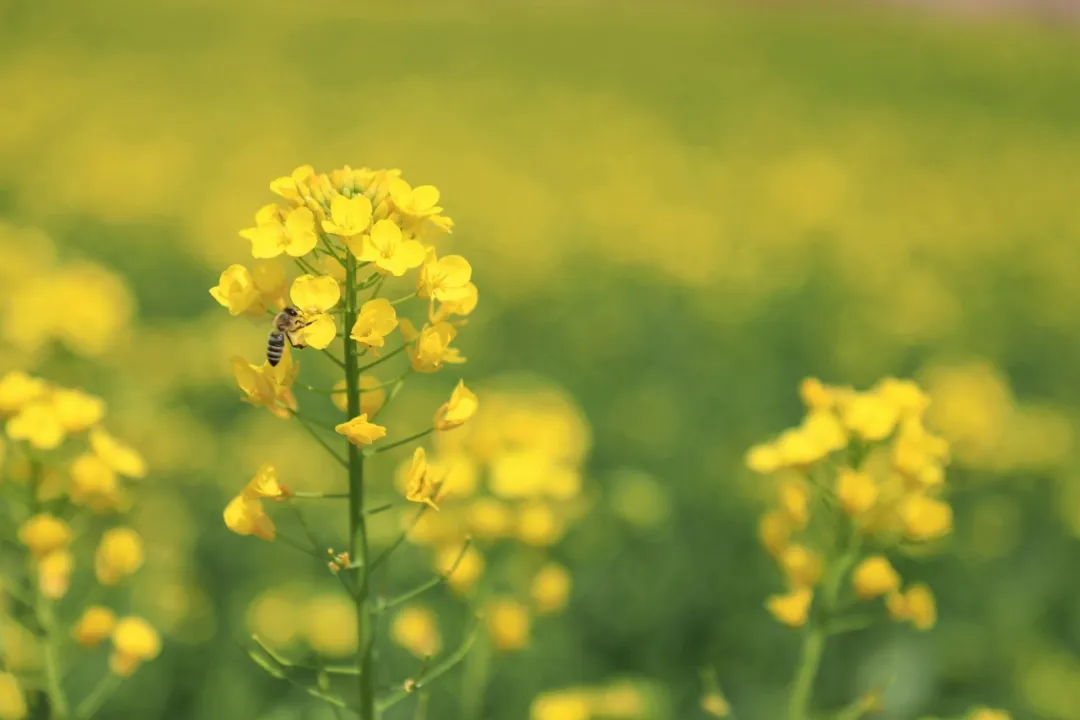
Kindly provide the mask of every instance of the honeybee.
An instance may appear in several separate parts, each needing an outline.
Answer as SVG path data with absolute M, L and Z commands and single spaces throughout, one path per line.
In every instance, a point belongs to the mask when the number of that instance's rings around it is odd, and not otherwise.
M 274 367 L 279 363 L 283 355 L 286 339 L 294 349 L 302 349 L 307 346 L 293 339 L 293 333 L 312 323 L 305 320 L 300 310 L 292 306 L 287 306 L 275 316 L 272 329 L 268 337 L 266 357 L 269 364 Z

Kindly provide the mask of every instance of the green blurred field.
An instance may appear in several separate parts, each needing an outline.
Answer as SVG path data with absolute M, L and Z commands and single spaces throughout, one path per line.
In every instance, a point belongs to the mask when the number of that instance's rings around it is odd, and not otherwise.
M 402 167 L 408 177 L 437 185 L 457 227 L 447 246 L 471 259 L 482 302 L 462 339 L 466 381 L 482 386 L 500 375 L 538 374 L 570 392 L 593 428 L 589 475 L 601 500 L 554 552 L 572 571 L 576 589 L 567 612 L 544 627 L 530 650 L 498 660 L 482 718 L 515 720 L 539 691 L 629 675 L 659 681 L 671 707 L 657 718 L 700 718 L 698 669 L 712 663 L 741 720 L 776 719 L 798 639 L 761 607 L 781 579 L 754 536 L 762 489 L 741 464 L 745 448 L 798 420 L 797 383 L 807 375 L 864 386 L 887 374 L 918 377 L 941 399 L 939 419 L 955 448 L 956 532 L 946 553 L 899 568 L 931 583 L 938 595 L 940 624 L 926 636 L 884 624 L 836 643 L 827 659 L 821 697 L 836 704 L 896 671 L 887 719 L 956 714 L 977 703 L 1007 707 L 1020 719 L 1080 719 L 1079 465 L 1073 438 L 1080 411 L 1080 202 L 1080 38 L 1074 28 L 845 8 L 535 2 L 513 7 L 476 0 L 374 5 L 324 0 L 304 4 L 105 1 L 0 4 L 0 221 L 46 230 L 64 258 L 90 257 L 126 276 L 139 310 L 134 329 L 87 368 L 65 350 L 7 350 L 0 370 L 31 364 L 102 394 L 156 471 L 135 522 L 153 547 L 136 596 L 138 607 L 168 630 L 166 652 L 110 705 L 103 718 L 320 718 L 301 695 L 266 677 L 234 644 L 246 635 L 248 604 L 268 586 L 334 587 L 303 559 L 225 531 L 220 510 L 262 457 L 285 466 L 310 449 L 299 430 L 284 430 L 236 401 L 227 358 L 259 355 L 266 328 L 229 319 L 206 293 L 227 263 L 248 261 L 248 245 L 235 234 L 268 197 L 267 182 L 300 164 Z M 451 380 L 440 376 L 421 384 L 430 395 L 398 408 L 403 416 L 442 397 Z M 453 680 L 432 698 L 439 720 L 456 718 Z

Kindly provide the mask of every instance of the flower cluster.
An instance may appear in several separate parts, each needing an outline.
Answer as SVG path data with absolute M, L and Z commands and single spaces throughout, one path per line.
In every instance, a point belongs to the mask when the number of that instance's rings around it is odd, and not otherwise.
M 476 395 L 461 381 L 422 429 L 398 438 L 379 418 L 412 374 L 431 374 L 466 360 L 453 342 L 479 299 L 469 262 L 459 255 L 441 253 L 431 242 L 453 230 L 453 223 L 438 204 L 441 193 L 431 185 L 409 185 L 399 170 L 339 169 L 325 175 L 306 165 L 269 184 L 279 199 L 255 212 L 254 226 L 240 231 L 256 263 L 227 267 L 209 294 L 233 316 L 274 317 L 264 359 L 257 364 L 239 356 L 232 359 L 233 371 L 245 401 L 284 419 L 296 420 L 346 471 L 341 492 L 323 494 L 294 490 L 278 480 L 276 468 L 266 463 L 224 509 L 224 523 L 232 531 L 270 541 L 279 536 L 264 499 L 291 505 L 311 497 L 347 499 L 349 531 L 344 551 L 334 551 L 309 528 L 310 553 L 322 558 L 341 581 L 361 633 L 370 632 L 371 617 L 401 603 L 374 594 L 369 587 L 373 563 L 367 518 L 377 510 L 360 506 L 369 482 L 363 466 L 366 458 L 420 441 L 433 433 L 439 439 L 465 425 L 480 407 Z M 420 445 L 413 450 L 402 492 L 406 506 L 413 502 L 437 515 L 446 482 L 440 467 L 428 461 L 427 451 Z M 372 637 L 361 642 L 359 695 L 332 695 L 312 686 L 308 691 L 335 705 L 353 708 L 365 720 L 373 717 L 375 704 L 370 665 L 374 660 Z M 301 382 L 297 352 L 304 351 L 326 358 L 342 375 L 325 391 Z M 322 408 L 300 407 L 297 395 L 300 388 L 330 397 Z M 370 371 L 396 359 L 403 367 L 385 383 Z M 253 658 L 274 674 L 282 672 L 280 657 L 269 667 L 266 654 L 253 651 Z M 422 316 L 410 318 L 406 313 L 410 301 L 421 304 Z M 416 641 L 429 657 L 440 644 Z M 447 572 L 419 590 L 450 580 Z M 327 413 L 344 413 L 332 422 L 318 416 Z M 290 281 L 287 263 L 291 259 L 297 273 Z M 390 633 L 401 637 L 400 619 Z M 415 270 L 415 281 L 405 278 Z
M 601 685 L 575 687 L 546 692 L 533 699 L 530 710 L 530 720 L 644 720 L 657 717 L 666 717 L 670 715 L 669 703 L 661 687 L 654 682 L 632 679 L 622 679 Z
M 5 539 L 25 548 L 28 568 L 24 581 L 5 586 L 6 595 L 20 599 L 22 612 L 11 619 L 32 629 L 43 667 L 23 666 L 8 659 L 9 674 L 0 679 L 0 689 L 26 706 L 49 708 L 55 717 L 66 717 L 69 700 L 62 672 L 72 659 L 60 653 L 62 628 L 69 619 L 58 616 L 58 601 L 68 595 L 77 571 L 82 546 L 95 535 L 75 528 L 87 525 L 88 515 L 113 516 L 130 508 L 130 482 L 144 477 L 148 471 L 141 455 L 109 433 L 103 426 L 106 410 L 104 400 L 78 389 L 62 387 L 21 371 L 12 371 L 0 378 L 0 414 L 7 440 L 0 439 L 0 492 L 7 512 L 17 528 L 15 537 Z M 142 663 L 155 657 L 161 652 L 159 634 L 144 620 L 135 616 L 117 617 L 113 610 L 100 605 L 89 605 L 69 631 L 78 646 L 88 649 L 110 638 L 112 646 L 109 675 L 102 679 L 102 690 L 87 697 L 91 705 L 105 701 L 116 677 L 130 676 Z M 142 541 L 135 529 L 118 524 L 102 532 L 93 552 L 92 576 L 102 588 L 119 585 L 139 570 L 144 560 Z M 25 680 L 44 688 L 28 705 L 21 689 Z

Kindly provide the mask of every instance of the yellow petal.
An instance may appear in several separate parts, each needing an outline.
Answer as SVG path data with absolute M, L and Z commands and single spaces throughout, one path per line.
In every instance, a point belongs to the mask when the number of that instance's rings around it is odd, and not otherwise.
M 317 349 L 323 349 L 329 346 L 335 338 L 337 333 L 336 324 L 332 316 L 325 313 L 321 313 L 310 318 L 310 324 L 293 334 L 298 343 Z
M 306 207 L 299 207 L 290 212 L 285 221 L 285 227 L 288 238 L 288 243 L 284 249 L 290 256 L 299 257 L 308 253 L 317 245 L 318 237 L 315 227 L 315 218 L 311 210 Z
M 324 312 L 332 308 L 339 302 L 341 295 L 340 286 L 334 278 L 328 275 L 316 276 L 306 274 L 298 277 L 293 283 L 290 294 L 293 304 L 304 311 L 311 313 Z
M 147 470 L 145 461 L 138 452 L 117 440 L 101 428 L 94 428 L 90 433 L 90 443 L 94 452 L 117 472 L 124 476 L 137 479 L 145 477 Z

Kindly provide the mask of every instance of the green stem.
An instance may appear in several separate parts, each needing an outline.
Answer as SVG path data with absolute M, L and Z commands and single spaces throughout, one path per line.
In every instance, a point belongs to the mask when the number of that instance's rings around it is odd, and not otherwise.
M 364 505 L 364 480 L 363 455 L 356 445 L 348 442 L 349 508 L 349 555 L 351 562 L 357 565 L 355 579 L 360 591 L 355 597 L 355 607 L 357 618 L 358 646 L 361 650 L 359 662 L 359 713 L 361 720 L 376 720 L 373 643 L 370 637 L 373 619 L 368 599 L 371 570 L 368 561 L 368 543 Z M 348 417 L 360 416 L 359 378 L 361 370 L 358 366 L 357 347 L 355 343 L 345 342 L 345 367 Z M 352 328 L 357 316 L 356 279 L 356 261 L 350 252 L 346 258 L 345 307 L 344 327 Z
M 409 294 L 389 302 L 393 307 L 416 297 L 418 293 L 414 292 L 410 293 Z
M 393 449 L 410 443 L 420 439 L 434 432 L 434 428 L 430 428 L 389 444 L 384 445 L 368 450 L 366 454 L 372 455 L 388 451 Z
M 344 467 L 348 468 L 350 463 L 328 444 L 305 419 L 293 411 L 289 411 L 301 424 L 313 438 L 317 440 L 322 447 L 340 464 Z
M 290 497 L 300 499 L 347 499 L 350 495 L 347 493 L 326 493 L 304 492 L 292 492 Z
M 363 366 L 358 369 L 358 373 L 363 373 L 388 360 L 406 350 L 410 343 L 407 342 L 374 361 Z
M 80 720 L 91 720 L 119 686 L 123 680 L 118 676 L 108 672 L 99 682 L 89 694 L 79 704 L 76 711 L 76 717 Z

